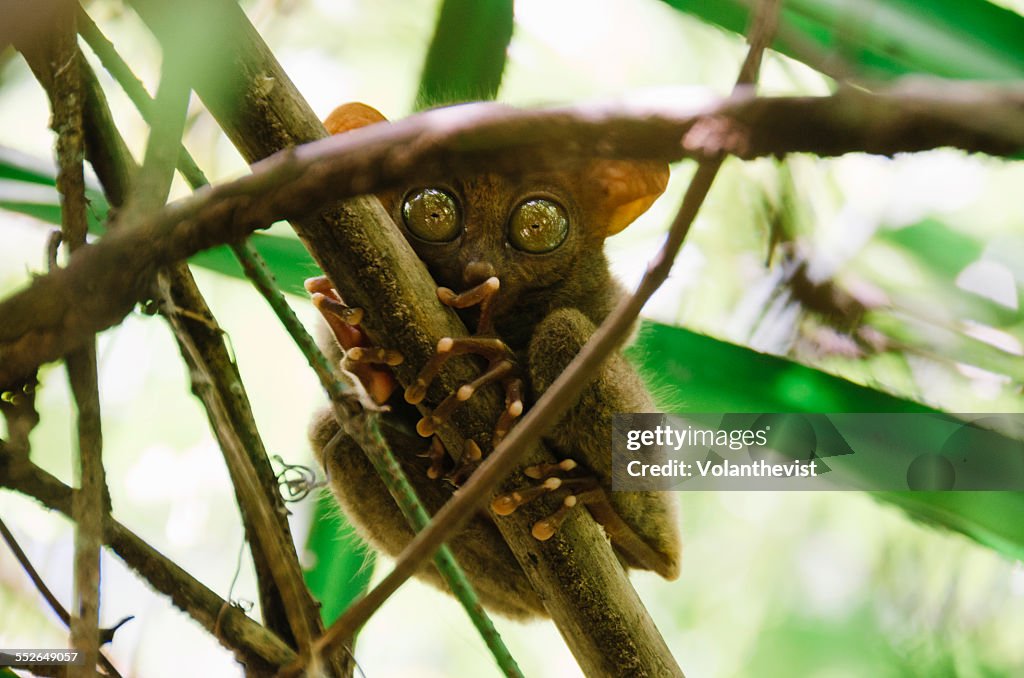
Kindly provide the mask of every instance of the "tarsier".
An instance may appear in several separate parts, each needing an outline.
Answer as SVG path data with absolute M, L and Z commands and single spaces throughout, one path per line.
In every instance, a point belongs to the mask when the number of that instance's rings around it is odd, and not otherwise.
M 438 352 L 406 392 L 397 389 L 387 366 L 402 360 L 398 353 L 369 346 L 358 326 L 360 310 L 347 308 L 325 278 L 306 283 L 334 335 L 325 347 L 330 357 L 359 378 L 371 397 L 416 422 L 420 414 L 406 402 L 418 402 L 448 355 L 470 353 L 486 358 L 485 377 L 459 389 L 416 426 L 420 436 L 389 433 L 389 442 L 429 512 L 436 512 L 470 471 L 479 451 L 474 446 L 444 481 L 445 454 L 440 439 L 426 440 L 456 407 L 489 381 L 505 388 L 505 408 L 495 427 L 493 448 L 529 403 L 540 397 L 575 356 L 623 294 L 612 278 L 603 250 L 603 240 L 627 226 L 663 192 L 668 178 L 667 164 L 596 159 L 571 170 L 541 170 L 514 175 L 482 174 L 465 177 L 439 177 L 378 196 L 439 285 L 440 301 L 456 308 L 468 327 L 478 330 L 474 337 L 439 341 Z M 611 433 L 614 413 L 652 411 L 652 401 L 638 376 L 619 353 L 612 355 L 564 418 L 543 440 L 561 462 L 551 467 L 523 469 L 533 484 L 495 498 L 491 508 L 500 517 L 545 492 L 564 496 L 560 510 L 533 526 L 534 537 L 543 540 L 553 536 L 565 514 L 584 505 L 605 528 L 624 566 L 653 570 L 669 579 L 677 577 L 680 545 L 674 507 L 665 495 L 652 492 L 611 492 Z M 414 535 L 364 453 L 340 431 L 330 411 L 323 411 L 312 422 L 311 441 L 341 507 L 364 538 L 388 554 L 396 555 Z M 483 512 L 448 542 L 486 606 L 518 619 L 547 613 L 489 515 Z M 324 123 L 332 135 L 385 120 L 381 113 L 355 102 L 337 108 Z M 431 565 L 419 574 L 444 589 L 439 576 Z

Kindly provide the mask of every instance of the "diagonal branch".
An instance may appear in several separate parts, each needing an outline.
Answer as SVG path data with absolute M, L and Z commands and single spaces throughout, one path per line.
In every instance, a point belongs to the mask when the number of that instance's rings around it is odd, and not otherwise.
M 70 626 L 71 616 L 44 581 L 4 522 L 0 519 L 0 535 L 7 544 L 12 553 L 30 579 L 37 590 L 65 626 Z M 120 678 L 120 674 L 102 651 L 98 651 L 98 660 L 107 675 Z

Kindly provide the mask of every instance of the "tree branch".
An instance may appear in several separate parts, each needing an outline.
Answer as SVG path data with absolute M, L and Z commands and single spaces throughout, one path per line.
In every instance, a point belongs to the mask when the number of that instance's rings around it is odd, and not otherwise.
M 4 522 L 0 519 L 0 535 L 7 544 L 12 553 L 30 579 L 37 590 L 64 625 L 70 627 L 71 621 L 71 615 L 44 581 Z M 102 651 L 98 651 L 98 660 L 107 675 L 120 678 L 120 674 Z
M 694 114 L 596 105 L 523 112 L 487 103 L 423 113 L 392 124 L 360 130 L 284 152 L 254 165 L 254 174 L 174 203 L 136 230 L 113 234 L 83 253 L 83 263 L 35 280 L 32 286 L 0 303 L 0 386 L 8 386 L 40 364 L 55 359 L 81 344 L 84 337 L 118 323 L 142 297 L 156 268 L 218 244 L 228 243 L 280 219 L 303 219 L 320 206 L 342 197 L 360 195 L 424 176 L 486 170 L 511 172 L 544 163 L 555 168 L 582 157 L 600 156 L 672 161 L 704 157 L 709 151 L 698 143 L 683 147 L 679 143 L 698 122 L 711 116 L 736 133 L 721 137 L 714 153 L 726 152 L 744 159 L 806 151 L 823 157 L 859 151 L 889 155 L 948 146 L 1012 158 L 1024 150 L 1024 90 L 947 82 L 918 83 L 876 94 L 845 88 L 828 97 L 753 97 L 747 93 L 731 97 Z M 84 286 L 93 268 L 101 273 L 90 287 Z M 142 246 L 156 239 L 165 244 L 158 250 Z M 362 207 L 357 214 L 364 216 L 373 211 Z
M 273 634 L 248 617 L 239 608 L 224 600 L 107 514 L 104 519 L 103 539 L 124 562 L 156 590 L 169 597 L 174 604 L 206 628 L 226 647 L 235 652 L 239 660 L 258 675 L 267 675 L 267 668 L 287 665 L 296 659 L 296 653 Z M 70 518 L 74 496 L 78 491 L 68 487 L 53 476 L 29 461 L 7 450 L 0 443 L 0 485 L 32 497 L 48 508 L 56 510 Z

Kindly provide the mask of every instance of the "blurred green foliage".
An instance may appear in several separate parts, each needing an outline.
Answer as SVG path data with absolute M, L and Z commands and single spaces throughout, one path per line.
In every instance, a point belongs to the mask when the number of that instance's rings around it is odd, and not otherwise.
M 506 52 L 513 33 L 513 0 L 445 0 L 439 12 L 434 35 L 427 53 L 417 95 L 415 108 L 420 109 L 466 101 L 493 99 L 497 95 L 506 63 Z
M 927 74 L 950 78 L 988 80 L 1012 80 L 1024 77 L 1024 56 L 1019 49 L 1024 31 L 1024 16 L 984 0 L 788 0 L 783 4 L 781 28 L 772 48 L 814 66 L 850 74 L 858 73 L 880 78 L 889 78 L 912 74 Z M 733 32 L 744 33 L 749 21 L 749 3 L 744 0 L 663 0 L 669 5 Z
M 356 597 L 366 590 L 372 574 L 375 560 L 374 553 L 351 529 L 328 494 L 318 496 L 305 549 L 317 561 L 305 571 L 305 581 L 321 604 L 321 615 L 326 626 L 332 623 Z

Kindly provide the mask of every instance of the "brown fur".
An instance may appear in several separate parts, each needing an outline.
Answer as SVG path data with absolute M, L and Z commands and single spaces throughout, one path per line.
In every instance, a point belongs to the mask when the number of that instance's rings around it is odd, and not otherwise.
M 529 172 L 514 176 L 486 174 L 469 177 L 441 177 L 407 189 L 442 188 L 457 201 L 462 225 L 461 234 L 449 243 L 424 242 L 405 229 L 400 203 L 407 192 L 398 191 L 379 196 L 439 285 L 462 291 L 474 282 L 465 278 L 468 263 L 489 262 L 502 284 L 494 305 L 495 333 L 509 345 L 524 368 L 531 402 L 537 399 L 564 369 L 623 294 L 609 273 L 603 250 L 603 239 L 625 227 L 664 190 L 669 168 L 657 164 L 600 160 L 584 163 L 577 171 Z M 621 519 L 665 561 L 655 569 L 668 578 L 677 576 L 680 545 L 673 503 L 663 494 L 647 492 L 611 492 L 611 422 L 613 413 L 652 411 L 651 399 L 635 372 L 618 352 L 606 362 L 597 376 L 546 441 L 557 456 L 572 458 L 600 481 Z M 397 555 L 413 534 L 362 452 L 344 434 L 330 447 L 338 428 L 328 413 L 321 413 L 314 421 L 310 437 L 341 506 L 362 535 L 383 551 Z M 487 607 L 517 618 L 546 612 L 493 523 L 482 514 L 449 544 Z M 556 200 L 568 214 L 570 226 L 565 242 L 549 253 L 531 254 L 517 250 L 505 239 L 510 211 L 531 196 Z M 427 461 L 415 457 L 428 446 L 422 438 L 392 434 L 388 439 L 429 511 L 435 512 L 453 491 L 446 484 L 426 478 Z M 341 132 L 384 119 L 362 103 L 337 108 L 326 121 L 330 132 Z M 476 327 L 475 309 L 459 311 L 469 327 Z M 443 587 L 432 566 L 420 575 Z M 624 564 L 640 568 L 643 564 L 620 552 Z M 408 406 L 392 402 L 400 410 Z

